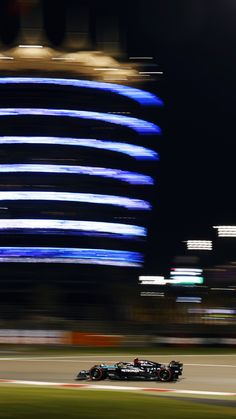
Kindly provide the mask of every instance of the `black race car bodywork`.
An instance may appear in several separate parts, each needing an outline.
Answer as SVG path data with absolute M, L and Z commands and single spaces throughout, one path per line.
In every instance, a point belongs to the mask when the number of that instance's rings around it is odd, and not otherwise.
M 167 382 L 170 381 L 176 381 L 183 372 L 183 364 L 178 361 L 172 361 L 168 364 L 163 364 L 147 360 L 138 360 L 138 362 L 118 362 L 112 365 L 103 364 L 95 365 L 89 370 L 82 370 L 77 374 L 76 380 L 84 380 L 89 379 L 95 381 L 107 379 L 116 380 L 132 380 L 155 381 Z

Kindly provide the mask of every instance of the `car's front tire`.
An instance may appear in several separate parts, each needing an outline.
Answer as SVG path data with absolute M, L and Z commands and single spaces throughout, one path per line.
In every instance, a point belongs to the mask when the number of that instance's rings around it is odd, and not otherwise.
M 90 379 L 94 381 L 98 381 L 104 379 L 105 379 L 105 374 L 102 368 L 97 367 L 93 367 L 93 369 L 92 367 L 89 373 L 90 377 Z

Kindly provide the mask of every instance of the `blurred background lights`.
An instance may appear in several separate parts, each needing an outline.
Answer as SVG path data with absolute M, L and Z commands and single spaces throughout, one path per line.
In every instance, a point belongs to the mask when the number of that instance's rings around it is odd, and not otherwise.
M 118 196 L 110 195 L 97 194 L 83 193 L 63 192 L 33 191 L 0 191 L 0 201 L 17 200 L 44 200 L 48 201 L 81 202 L 79 203 L 86 202 L 92 204 L 96 204 L 111 205 L 118 206 L 130 209 L 141 210 L 151 210 L 151 205 L 147 201 Z
M 129 98 L 142 105 L 155 106 L 163 106 L 163 101 L 158 97 L 152 93 L 136 88 L 128 86 L 111 83 L 100 82 L 96 81 L 74 79 L 58 78 L 32 77 L 2 77 L 0 80 L 0 84 L 43 84 L 69 86 L 79 88 L 84 88 L 102 90 L 107 91 L 128 97 Z M 43 45 L 19 45 L 20 48 L 43 48 Z
M 178 275 L 198 275 L 202 273 L 202 269 L 198 268 L 172 268 L 171 271 L 171 275 L 175 276 Z
M 181 276 L 185 275 L 188 276 L 199 276 L 197 275 L 202 274 L 202 269 L 188 268 L 172 268 L 171 271 L 171 277 L 175 277 L 180 275 Z
M 142 285 L 162 285 L 166 284 L 166 279 L 165 281 L 164 276 L 139 276 L 139 280 Z
M 180 274 L 175 275 L 171 273 L 171 278 L 165 278 L 162 276 L 140 276 L 139 279 L 141 285 L 177 285 L 175 284 L 183 285 L 188 284 L 190 285 L 201 284 L 204 282 L 204 278 L 201 276 L 201 272 L 195 274 L 195 276 L 192 276 L 192 274 L 188 274 L 187 272 L 183 272 L 180 276 Z
M 202 302 L 202 298 L 200 297 L 190 296 L 192 297 L 185 296 L 181 296 L 180 298 L 180 296 L 176 298 L 176 302 L 179 303 L 200 303 Z
M 213 226 L 214 229 L 217 229 L 218 237 L 236 237 L 236 226 L 231 226 L 224 225 L 220 226 Z
M 169 280 L 168 282 L 171 284 L 178 284 L 183 285 L 187 284 L 191 285 L 198 284 L 203 284 L 204 280 L 203 277 L 192 277 L 182 276 L 177 278 Z
M 212 241 L 210 240 L 188 240 L 186 241 L 187 249 L 190 250 L 212 250 Z
M 141 297 L 155 297 L 164 298 L 165 296 L 166 295 L 162 292 L 148 291 L 142 291 L 140 294 Z
M 31 45 L 25 44 L 21 44 L 17 46 L 20 48 L 43 48 L 43 45 Z
M 189 313 L 193 313 L 210 314 L 236 314 L 236 310 L 232 309 L 224 308 L 189 308 Z
M 154 183 L 153 179 L 149 176 L 133 172 L 125 171 L 117 169 L 105 168 L 101 167 L 79 166 L 67 165 L 29 164 L 0 164 L 0 173 L 21 173 L 19 172 L 28 173 L 32 172 L 41 173 L 58 173 L 69 174 L 86 175 L 99 176 L 107 178 L 111 178 L 122 181 L 132 184 L 140 184 L 151 185 Z
M 0 56 L 0 60 L 14 60 L 14 57 L 8 56 Z
M 66 146 L 87 147 L 106 150 L 117 152 L 129 155 L 131 157 L 133 157 L 138 160 L 159 160 L 158 153 L 153 150 L 140 146 L 121 142 L 89 138 L 78 138 L 56 137 L 27 136 L 0 136 L 0 144 L 42 144 Z
M 140 119 L 121 115 L 98 112 L 79 110 L 56 109 L 38 108 L 0 108 L 0 116 L 20 116 L 24 115 L 35 116 L 44 116 L 67 117 L 85 119 L 97 120 L 110 123 L 115 124 L 121 125 L 131 129 L 142 135 L 156 135 L 161 133 L 161 129 L 153 123 Z
M 22 230 L 26 229 L 41 230 L 50 230 L 48 229 L 57 230 L 64 230 L 85 231 L 105 233 L 109 233 L 119 235 L 146 236 L 146 230 L 144 227 L 133 225 L 116 223 L 89 221 L 60 220 L 47 219 L 0 219 L 0 230 L 4 231 L 9 230 Z
M 40 262 L 45 263 L 88 263 L 106 265 L 138 267 L 142 265 L 143 260 L 143 256 L 141 253 L 128 251 L 103 249 L 71 248 L 43 247 L 0 247 L 0 262 L 11 262 L 36 263 Z
M 170 273 L 171 283 L 174 284 L 187 284 L 191 285 L 199 284 L 203 284 L 204 280 L 204 279 L 202 275 L 202 269 L 196 268 L 173 268 Z

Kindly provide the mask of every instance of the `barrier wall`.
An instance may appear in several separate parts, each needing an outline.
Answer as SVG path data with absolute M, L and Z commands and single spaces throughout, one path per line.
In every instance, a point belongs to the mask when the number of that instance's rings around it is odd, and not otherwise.
M 124 338 L 124 336 L 120 335 L 115 335 L 95 334 L 91 334 L 76 332 L 71 332 L 70 335 L 69 340 L 70 338 L 70 344 L 74 345 L 83 346 L 107 347 L 117 346 L 121 346 L 123 342 Z
M 63 331 L 43 330 L 28 330 L 6 329 L 0 329 L 0 344 L 35 344 L 50 345 L 67 344 L 67 333 Z
M 86 347 L 128 347 L 173 346 L 236 346 L 236 337 L 190 337 L 160 336 L 138 335 L 95 334 L 91 333 L 84 333 L 77 331 L 40 330 L 0 329 L 0 344 L 7 344 L 56 345 Z
M 124 337 L 120 335 L 111 335 L 99 334 L 83 333 L 75 331 L 66 331 L 44 330 L 28 330 L 6 329 L 0 329 L 0 344 L 29 344 L 52 345 L 68 345 L 85 346 L 104 347 L 121 346 Z

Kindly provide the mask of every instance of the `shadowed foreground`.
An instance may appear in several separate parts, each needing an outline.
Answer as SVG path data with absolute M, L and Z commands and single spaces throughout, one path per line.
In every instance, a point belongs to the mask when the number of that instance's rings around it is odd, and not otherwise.
M 124 418 L 142 418 L 146 416 L 150 418 L 155 417 L 169 418 L 174 417 L 183 419 L 191 417 L 193 419 L 210 418 L 231 418 L 235 417 L 235 408 L 209 404 L 197 404 L 192 402 L 181 400 L 168 399 L 157 397 L 149 397 L 145 395 L 141 395 L 98 391 L 72 390 L 32 388 L 3 387 L 0 389 L 1 405 L 0 418 L 27 418 L 34 417 L 34 419 L 49 418 L 53 419 L 68 418 L 111 418 L 117 419 Z

